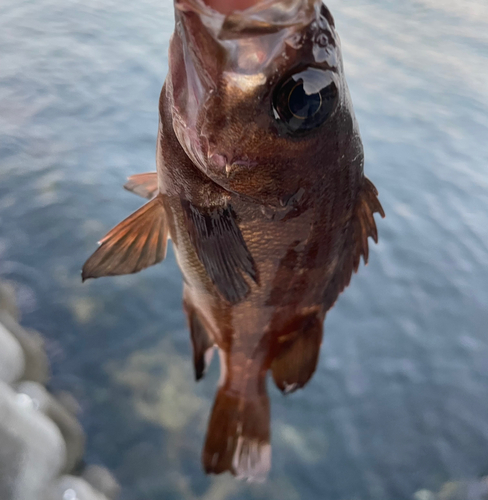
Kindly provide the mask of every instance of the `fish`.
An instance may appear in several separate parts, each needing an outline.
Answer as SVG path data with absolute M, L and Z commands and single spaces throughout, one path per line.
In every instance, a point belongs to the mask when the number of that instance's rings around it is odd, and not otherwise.
M 270 403 L 267 391 L 267 373 L 284 395 L 306 386 L 315 371 L 319 358 L 325 316 L 358 269 L 361 257 L 366 265 L 369 255 L 368 238 L 379 241 L 374 214 L 385 216 L 375 186 L 364 174 L 364 150 L 345 77 L 340 41 L 331 12 L 320 0 L 263 0 L 243 10 L 220 13 L 201 0 L 175 0 L 175 30 L 170 41 L 168 71 L 160 96 L 155 172 L 132 175 L 124 187 L 150 201 L 110 231 L 82 269 L 82 279 L 136 273 L 165 259 L 168 238 L 172 240 L 177 261 L 183 276 L 183 307 L 188 320 L 196 381 L 203 378 L 215 350 L 219 354 L 221 374 L 202 453 L 202 465 L 208 475 L 228 472 L 241 479 L 264 481 L 271 466 Z

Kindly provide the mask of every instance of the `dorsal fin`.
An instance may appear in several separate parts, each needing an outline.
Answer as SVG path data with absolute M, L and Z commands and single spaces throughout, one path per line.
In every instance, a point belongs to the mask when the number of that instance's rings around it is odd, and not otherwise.
M 373 215 L 375 213 L 379 213 L 381 217 L 385 217 L 384 211 L 377 197 L 378 192 L 372 182 L 364 176 L 363 185 L 359 193 L 351 220 L 347 231 L 347 235 L 344 248 L 342 254 L 342 259 L 331 281 L 324 294 L 324 306 L 326 312 L 334 304 L 338 296 L 349 284 L 353 272 L 357 272 L 360 262 L 361 255 L 363 259 L 367 265 L 369 254 L 368 237 L 372 237 L 377 244 L 378 238 L 377 230 Z
M 82 274 L 83 281 L 90 278 L 129 274 L 138 272 L 163 260 L 165 256 L 168 232 L 165 217 L 165 213 L 161 197 L 157 196 L 112 229 L 100 242 L 100 246 L 86 262 L 83 267 Z
M 144 198 L 151 199 L 157 195 L 158 191 L 158 180 L 156 172 L 149 172 L 147 173 L 136 174 L 129 177 L 128 180 L 124 186 L 125 189 L 134 193 Z
M 365 177 L 363 186 L 359 194 L 359 198 L 356 205 L 355 212 L 352 223 L 353 230 L 352 235 L 352 240 L 354 247 L 352 259 L 354 272 L 357 272 L 361 255 L 363 256 L 364 263 L 368 264 L 369 250 L 367 237 L 372 237 L 376 244 L 378 240 L 377 230 L 373 215 L 375 213 L 379 213 L 384 219 L 385 213 L 377 197 L 378 192 L 373 184 L 369 179 Z

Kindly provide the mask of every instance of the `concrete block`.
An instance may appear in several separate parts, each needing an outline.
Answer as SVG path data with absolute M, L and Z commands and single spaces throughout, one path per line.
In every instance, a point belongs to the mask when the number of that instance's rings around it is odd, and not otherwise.
M 17 390 L 20 394 L 24 394 L 31 398 L 35 403 L 39 411 L 43 413 L 51 419 L 58 427 L 66 443 L 66 457 L 65 466 L 62 472 L 71 472 L 81 460 L 83 456 L 85 443 L 85 436 L 81 425 L 72 414 L 67 411 L 43 386 L 35 382 L 25 381 L 17 385 Z
M 107 468 L 95 465 L 90 465 L 85 468 L 82 477 L 97 490 L 104 494 L 109 500 L 116 500 L 120 493 L 120 486 L 115 478 Z
M 0 381 L 2 381 L 10 384 L 20 379 L 24 373 L 25 363 L 24 354 L 20 344 L 7 328 L 0 323 Z
M 60 391 L 55 393 L 55 397 L 58 402 L 72 415 L 76 417 L 81 413 L 82 409 L 80 405 L 76 399 L 72 394 L 67 391 Z
M 0 310 L 0 321 L 18 341 L 24 353 L 25 365 L 24 372 L 22 376 L 22 380 L 30 380 L 45 384 L 49 379 L 50 375 L 49 362 L 44 347 L 44 342 L 41 335 L 34 330 L 25 330 L 9 313 Z
M 5 500 L 33 500 L 41 498 L 46 488 L 60 473 L 64 467 L 66 450 L 64 440 L 57 426 L 47 417 L 35 409 L 35 402 L 24 394 L 18 394 L 6 384 L 0 382 L 0 499 Z
M 20 321 L 20 312 L 18 308 L 15 294 L 15 290 L 12 284 L 3 280 L 0 284 L 0 311 L 5 311 L 9 313 L 15 320 Z
M 79 477 L 66 475 L 61 477 L 51 486 L 47 490 L 41 500 L 109 500 L 103 494 L 96 490 L 85 480 Z

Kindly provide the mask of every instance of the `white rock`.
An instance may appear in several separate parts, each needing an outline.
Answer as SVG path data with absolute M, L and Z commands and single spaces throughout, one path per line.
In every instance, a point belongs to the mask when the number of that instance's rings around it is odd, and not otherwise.
M 93 488 L 103 493 L 109 500 L 114 500 L 119 496 L 121 488 L 117 481 L 110 471 L 104 467 L 94 465 L 90 465 L 85 468 L 82 477 L 91 484 Z
M 57 426 L 46 416 L 35 409 L 35 403 L 26 395 L 18 395 L 7 385 L 0 381 L 0 500 L 35 500 L 41 498 L 46 486 L 51 483 L 64 467 L 65 459 L 65 443 Z
M 432 492 L 428 490 L 421 490 L 417 492 L 416 492 L 414 496 L 414 500 L 436 500 L 436 495 Z
M 15 291 L 13 285 L 8 282 L 0 282 L 0 310 L 4 310 L 8 312 L 17 322 L 20 318 L 20 313 L 16 302 Z
M 87 482 L 82 478 L 66 475 L 61 477 L 51 486 L 47 490 L 41 500 L 108 500 L 106 496 L 96 490 Z
M 25 368 L 21 379 L 35 381 L 44 384 L 48 381 L 50 373 L 48 359 L 44 349 L 44 342 L 40 334 L 33 330 L 26 330 L 8 313 L 0 310 L 0 323 L 4 325 L 11 334 L 16 338 L 23 350 L 25 362 Z
M 24 353 L 19 343 L 13 335 L 0 322 L 0 381 L 8 383 L 12 383 L 20 379 L 24 371 L 25 365 Z
M 63 472 L 70 472 L 81 460 L 84 452 L 85 438 L 84 432 L 80 424 L 73 415 L 66 410 L 43 386 L 35 382 L 26 381 L 18 384 L 16 388 L 20 395 L 23 394 L 30 398 L 35 403 L 34 406 L 51 419 L 58 427 L 66 443 L 66 460 Z

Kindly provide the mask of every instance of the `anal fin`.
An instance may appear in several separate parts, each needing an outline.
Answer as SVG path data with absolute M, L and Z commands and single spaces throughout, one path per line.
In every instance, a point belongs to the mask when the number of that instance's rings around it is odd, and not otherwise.
M 214 343 L 200 320 L 196 311 L 190 304 L 188 300 L 185 297 L 184 304 L 184 308 L 187 315 L 193 350 L 193 358 L 195 374 L 195 378 L 197 381 L 203 378 L 206 370 L 212 359 L 214 348 Z
M 163 260 L 166 253 L 168 230 L 165 216 L 165 212 L 161 197 L 157 196 L 112 229 L 100 242 L 100 246 L 84 264 L 82 272 L 82 280 L 107 276 L 124 275 L 138 272 Z
M 276 354 L 271 364 L 272 375 L 276 385 L 283 393 L 289 393 L 304 386 L 310 379 L 315 371 L 317 365 L 323 334 L 323 319 L 315 311 L 314 313 L 297 317 L 285 327 L 277 340 Z
M 158 180 L 156 172 L 150 172 L 146 173 L 136 174 L 129 177 L 124 187 L 125 189 L 134 193 L 144 198 L 151 199 L 157 195 L 158 191 Z

